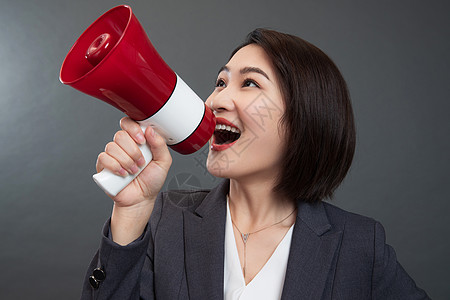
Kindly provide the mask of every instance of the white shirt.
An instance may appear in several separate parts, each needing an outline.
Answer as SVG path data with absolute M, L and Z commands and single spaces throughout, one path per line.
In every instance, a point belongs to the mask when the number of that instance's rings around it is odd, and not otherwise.
M 230 211 L 228 201 L 227 202 L 227 213 L 225 237 L 224 279 L 224 296 L 225 300 L 246 300 L 263 299 L 265 300 L 280 299 L 281 297 L 287 265 L 293 229 L 294 225 L 292 225 L 287 233 L 277 247 L 272 255 L 263 267 L 247 286 L 242 271 L 232 224 Z

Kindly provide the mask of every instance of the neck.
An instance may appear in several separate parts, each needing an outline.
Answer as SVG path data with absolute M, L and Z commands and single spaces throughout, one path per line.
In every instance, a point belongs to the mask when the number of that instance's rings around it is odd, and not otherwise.
M 290 214 L 295 208 L 295 202 L 273 191 L 274 184 L 273 180 L 254 182 L 244 182 L 239 180 L 231 179 L 229 195 L 230 210 L 234 221 L 243 231 L 248 232 L 260 229 L 261 227 L 272 224 L 281 220 Z

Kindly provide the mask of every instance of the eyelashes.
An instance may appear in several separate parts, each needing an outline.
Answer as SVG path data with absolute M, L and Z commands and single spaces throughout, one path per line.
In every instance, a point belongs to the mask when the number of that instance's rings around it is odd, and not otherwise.
M 254 80 L 250 78 L 243 79 L 241 87 L 255 87 L 260 88 L 259 84 Z M 218 78 L 215 83 L 215 86 L 216 88 L 221 87 L 226 87 L 226 83 L 224 79 L 220 78 Z
M 223 79 L 220 78 L 216 80 L 215 85 L 216 89 L 218 87 L 225 87 L 226 85 Z
M 242 86 L 245 87 L 251 87 L 253 86 L 259 88 L 259 86 L 253 79 L 247 78 L 249 79 L 245 79 Z

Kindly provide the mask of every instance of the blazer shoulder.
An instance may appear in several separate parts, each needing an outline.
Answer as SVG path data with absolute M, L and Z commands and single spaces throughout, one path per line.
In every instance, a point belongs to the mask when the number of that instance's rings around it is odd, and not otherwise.
M 370 217 L 364 216 L 356 213 L 350 212 L 331 204 L 327 202 L 323 202 L 326 213 L 329 221 L 332 227 L 336 230 L 343 231 L 346 238 L 352 237 L 352 239 L 362 240 L 370 243 L 374 242 L 374 239 L 378 230 L 377 229 L 382 229 L 382 225 L 376 220 Z
M 334 205 L 327 202 L 323 202 L 326 213 L 329 220 L 332 225 L 338 225 L 349 224 L 363 226 L 369 226 L 374 227 L 376 223 L 378 223 L 375 219 L 355 213 L 347 211 Z
M 335 277 L 335 284 L 340 284 L 340 292 L 343 296 L 345 291 L 350 295 L 354 294 L 356 282 L 361 281 L 360 287 L 363 287 L 365 283 L 370 283 L 370 290 L 366 293 L 370 293 L 372 299 L 429 299 L 428 295 L 421 289 L 417 287 L 414 281 L 397 261 L 396 254 L 393 248 L 386 243 L 386 239 L 384 227 L 375 219 L 346 211 L 327 202 L 323 202 L 324 208 L 331 226 L 343 232 L 337 262 Z

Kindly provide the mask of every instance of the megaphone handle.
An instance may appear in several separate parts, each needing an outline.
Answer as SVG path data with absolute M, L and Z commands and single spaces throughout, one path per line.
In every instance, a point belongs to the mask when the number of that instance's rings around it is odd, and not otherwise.
M 109 170 L 105 169 L 98 173 L 93 175 L 93 178 L 97 185 L 107 193 L 113 196 L 115 196 L 121 191 L 138 176 L 141 171 L 149 164 L 152 159 L 152 154 L 148 145 L 144 144 L 145 145 L 139 145 L 139 149 L 140 149 L 144 157 L 145 161 L 145 165 L 140 168 L 138 173 L 134 174 L 130 174 L 124 177 L 115 174 Z M 146 126 L 141 125 L 143 132 L 145 132 Z

